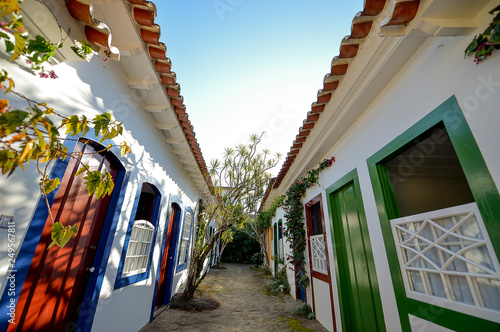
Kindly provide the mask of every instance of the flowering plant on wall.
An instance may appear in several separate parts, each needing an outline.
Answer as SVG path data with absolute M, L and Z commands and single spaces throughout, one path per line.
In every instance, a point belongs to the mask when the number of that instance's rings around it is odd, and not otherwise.
M 478 64 L 492 54 L 493 51 L 500 48 L 500 5 L 495 8 L 488 13 L 493 14 L 497 13 L 488 27 L 484 32 L 476 36 L 472 42 L 468 46 L 465 51 L 465 57 L 474 55 L 474 62 Z
M 316 169 L 310 170 L 307 173 L 302 179 L 295 182 L 288 190 L 283 205 L 286 220 L 285 225 L 285 234 L 292 250 L 292 254 L 290 258 L 294 267 L 299 286 L 302 288 L 309 286 L 309 280 L 305 268 L 306 233 L 304 225 L 304 206 L 300 200 L 305 197 L 306 191 L 313 186 L 319 181 L 319 173 L 328 167 L 332 166 L 335 161 L 334 157 L 331 158 L 323 160 Z

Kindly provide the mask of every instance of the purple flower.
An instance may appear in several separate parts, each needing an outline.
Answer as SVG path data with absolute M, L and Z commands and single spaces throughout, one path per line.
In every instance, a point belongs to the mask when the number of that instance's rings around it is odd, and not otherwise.
M 7 32 L 9 32 L 9 30 L 4 27 L 5 23 L 6 22 L 1 21 L 0 24 L 1 29 Z
M 57 79 L 58 77 L 53 70 L 49 73 L 51 79 Z
M 39 74 L 40 78 L 49 78 L 48 74 L 44 72 L 40 72 Z

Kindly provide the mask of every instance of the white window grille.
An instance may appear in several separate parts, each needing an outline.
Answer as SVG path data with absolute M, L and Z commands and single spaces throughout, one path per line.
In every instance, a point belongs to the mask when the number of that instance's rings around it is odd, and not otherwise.
M 278 257 L 283 260 L 284 258 L 283 240 L 283 239 L 284 238 L 282 238 L 278 240 Z
M 312 263 L 313 270 L 326 274 L 328 273 L 327 266 L 324 237 L 322 233 L 318 235 L 310 236 Z
M 154 231 L 154 226 L 149 222 L 145 220 L 135 220 L 132 230 L 124 264 L 123 274 L 133 274 L 145 272 L 147 268 Z
M 438 305 L 444 301 L 450 309 L 500 322 L 500 267 L 476 203 L 471 203 L 463 205 L 416 215 L 391 220 L 391 225 L 398 251 L 398 256 L 408 297 Z
M 184 226 L 181 241 L 180 254 L 178 264 L 182 264 L 186 262 L 188 254 L 189 243 L 190 237 L 190 233 L 192 221 L 192 217 L 190 213 L 186 213 Z

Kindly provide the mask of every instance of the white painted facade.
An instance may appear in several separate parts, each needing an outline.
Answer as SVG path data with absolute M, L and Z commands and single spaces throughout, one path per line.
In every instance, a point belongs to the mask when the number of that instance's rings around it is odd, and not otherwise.
M 400 28 L 400 36 L 381 36 L 380 26 L 383 20 L 390 15 L 392 9 L 390 0 L 384 10 L 374 22 L 373 29 L 361 46 L 358 54 L 349 64 L 349 69 L 331 98 L 276 192 L 272 197 L 285 193 L 295 180 L 300 180 L 307 170 L 317 167 L 319 162 L 334 156 L 337 162 L 320 173 L 319 184 L 309 189 L 302 200 L 304 204 L 321 193 L 334 298 L 333 298 L 336 326 L 332 326 L 331 312 L 316 309 L 316 318 L 330 331 L 342 331 L 342 316 L 340 311 L 331 224 L 332 219 L 328 205 L 326 190 L 351 171 L 357 171 L 373 256 L 385 323 L 386 331 L 402 331 L 400 319 L 373 187 L 367 160 L 451 97 L 455 96 L 477 143 L 496 187 L 500 188 L 500 156 L 498 149 L 500 134 L 498 127 L 500 123 L 500 52 L 495 52 L 485 61 L 476 66 L 472 58 L 464 58 L 464 51 L 475 35 L 482 32 L 494 17 L 487 12 L 499 4 L 494 1 L 478 3 L 479 10 L 461 18 L 476 28 L 468 28 L 466 33 L 447 36 L 434 36 L 425 31 L 426 15 L 437 6 L 437 1 L 422 1 L 416 18 L 406 26 Z M 410 315 L 411 330 L 416 331 L 448 331 L 450 330 L 423 319 Z M 323 287 L 315 287 L 315 299 L 321 299 L 326 306 L 330 301 Z M 443 2 L 440 15 L 444 17 L 455 8 L 450 2 Z M 289 279 L 294 297 L 294 276 L 289 272 Z M 307 287 L 307 300 L 310 305 L 312 297 L 311 287 Z M 284 218 L 282 209 L 278 209 L 275 219 Z M 439 22 L 440 16 L 434 16 L 432 23 Z M 500 311 L 493 314 L 500 320 Z M 307 267 L 310 276 L 310 261 Z
M 95 10 L 100 19 L 107 19 L 112 30 L 118 31 L 117 42 L 123 44 L 121 61 L 104 61 L 105 57 L 101 55 L 94 55 L 89 62 L 75 61 L 65 61 L 59 52 L 57 58 L 61 62 L 52 66 L 57 75 L 58 79 L 43 79 L 32 73 L 22 59 L 9 63 L 3 53 L 0 60 L 1 68 L 7 70 L 16 83 L 15 90 L 34 100 L 46 102 L 58 112 L 65 116 L 85 114 L 89 118 L 106 111 L 124 124 L 124 133 L 112 142 L 104 141 L 103 146 L 111 143 L 118 144 L 124 139 L 131 147 L 131 153 L 121 158 L 119 148 L 111 148 L 125 168 L 127 176 L 123 190 L 123 202 L 114 234 L 109 234 L 110 253 L 103 276 L 95 314 L 92 318 L 91 331 L 137 331 L 151 320 L 161 255 L 171 203 L 177 203 L 182 211 L 175 243 L 180 246 L 186 208 L 190 209 L 193 217 L 192 230 L 196 227 L 197 203 L 205 189 L 196 179 L 202 177 L 199 169 L 178 123 L 164 87 L 158 82 L 145 89 L 136 89 L 129 70 L 139 69 L 139 75 L 152 75 L 154 66 L 145 49 L 138 33 L 127 13 L 131 8 L 127 3 L 121 1 L 111 4 L 99 3 Z M 157 230 L 148 278 L 120 288 L 115 287 L 119 267 L 135 199 L 144 182 L 152 184 L 160 191 L 161 199 Z M 39 177 L 32 162 L 24 172 L 19 169 L 10 177 L 0 176 L 0 214 L 14 217 L 17 257 L 41 196 L 38 185 Z M 53 8 L 64 8 L 64 1 L 53 1 L 51 7 L 53 14 L 61 13 L 59 24 L 77 26 L 72 37 L 76 39 L 82 36 L 77 20 Z M 0 247 L 0 292 L 4 295 L 8 275 L 8 254 L 6 245 Z M 47 22 L 34 14 L 40 13 L 35 11 L 33 16 L 27 15 L 26 24 L 35 31 L 46 29 L 45 35 L 51 35 L 55 25 L 43 25 Z M 174 258 L 175 265 L 170 294 L 177 292 L 187 277 L 187 269 L 178 272 L 178 254 Z M 169 141 L 158 125 L 162 116 L 174 124 Z M 29 105 L 19 98 L 7 95 L 12 105 L 23 109 Z M 155 103 L 166 105 L 164 110 L 158 109 L 153 117 L 147 105 Z M 7 229 L 0 229 L 0 243 L 7 244 Z M 131 47 L 135 44 L 138 48 L 131 52 L 125 46 Z M 17 281 L 17 292 L 21 291 L 22 283 Z M 86 137 L 95 139 L 91 131 Z M 151 80 L 158 80 L 157 76 L 151 76 Z M 9 316 L 0 318 L 4 322 Z

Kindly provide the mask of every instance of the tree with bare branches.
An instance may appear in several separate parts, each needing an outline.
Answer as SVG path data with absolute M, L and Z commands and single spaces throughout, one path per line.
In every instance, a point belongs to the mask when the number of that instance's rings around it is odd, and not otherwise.
M 197 288 L 206 276 L 207 270 L 207 259 L 215 250 L 227 232 L 235 228 L 242 228 L 249 216 L 255 213 L 263 197 L 271 176 L 268 171 L 277 165 L 280 158 L 279 154 L 272 156 L 269 150 L 258 150 L 263 135 L 250 135 L 250 141 L 248 145 L 242 144 L 232 148 L 226 148 L 222 161 L 216 160 L 211 162 L 209 173 L 214 187 L 214 199 L 203 199 L 199 207 L 198 221 L 195 241 L 186 284 L 179 301 L 188 301 L 192 299 Z M 212 234 L 209 230 L 208 223 L 215 222 L 215 228 Z

